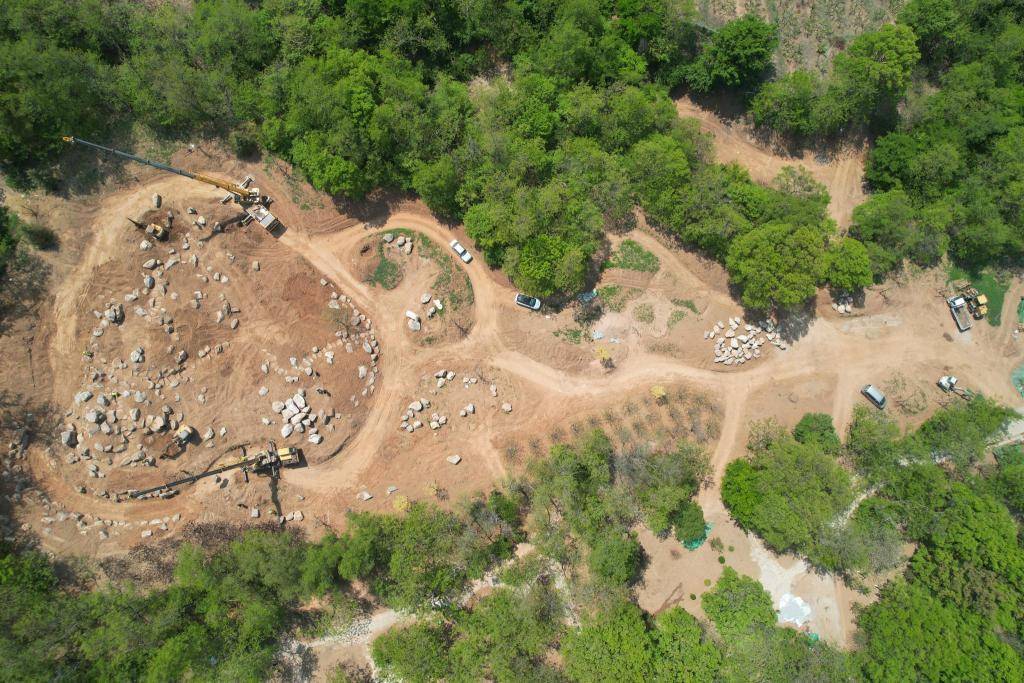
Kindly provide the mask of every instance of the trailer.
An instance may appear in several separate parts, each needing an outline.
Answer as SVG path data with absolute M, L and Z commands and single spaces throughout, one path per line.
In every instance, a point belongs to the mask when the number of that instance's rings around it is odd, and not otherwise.
M 973 325 L 973 321 L 968 307 L 966 298 L 962 294 L 958 294 L 946 299 L 947 303 L 957 327 L 960 332 L 964 332 L 970 329 Z

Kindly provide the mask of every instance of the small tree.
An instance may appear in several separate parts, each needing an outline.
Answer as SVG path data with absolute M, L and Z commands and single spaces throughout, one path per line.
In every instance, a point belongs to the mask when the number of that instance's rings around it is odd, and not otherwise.
M 614 368 L 614 361 L 608 348 L 603 346 L 600 346 L 595 349 L 595 357 L 601 364 L 603 368 L 610 369 Z
M 664 405 L 667 401 L 667 389 L 662 385 L 655 385 L 651 387 L 650 392 L 653 399 L 660 405 Z

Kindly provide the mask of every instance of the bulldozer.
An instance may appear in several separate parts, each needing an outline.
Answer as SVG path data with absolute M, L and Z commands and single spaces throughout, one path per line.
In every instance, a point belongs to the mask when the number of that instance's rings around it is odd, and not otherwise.
M 131 218 L 127 219 L 137 228 L 144 231 L 149 236 L 161 241 L 166 241 L 169 237 L 169 232 L 166 227 L 155 223 L 144 224 Z
M 959 290 L 966 300 L 968 310 L 975 320 L 979 320 L 985 317 L 988 312 L 988 303 L 987 296 L 981 293 L 972 285 L 968 284 Z
M 71 136 L 62 136 L 66 143 L 83 145 L 116 156 L 218 187 L 229 192 L 222 199 L 222 204 L 232 201 L 241 206 L 245 214 L 243 225 L 253 222 L 257 223 L 269 232 L 273 232 L 280 224 L 268 209 L 273 200 L 269 197 L 261 194 L 258 188 L 249 186 L 254 180 L 248 176 L 241 184 L 219 179 L 208 175 L 174 167 L 135 155 Z

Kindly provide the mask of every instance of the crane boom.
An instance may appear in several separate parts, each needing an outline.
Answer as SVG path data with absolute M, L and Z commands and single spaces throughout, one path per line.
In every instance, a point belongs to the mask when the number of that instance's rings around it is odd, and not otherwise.
M 64 136 L 63 140 L 69 143 L 82 145 L 123 158 L 156 168 L 166 172 L 172 173 L 218 187 L 227 191 L 232 194 L 235 201 L 240 203 L 259 202 L 258 192 L 255 196 L 249 190 L 241 185 L 196 172 L 178 168 L 159 162 L 151 160 L 129 153 L 71 136 Z
M 230 194 L 222 199 L 222 203 L 232 200 L 243 207 L 246 216 L 242 222 L 244 226 L 253 220 L 272 234 L 281 224 L 267 208 L 273 201 L 268 197 L 260 194 L 259 189 L 248 185 L 253 180 L 250 176 L 240 185 L 204 174 L 178 168 L 72 136 L 63 136 L 64 141 L 71 144 L 79 144 L 164 171 L 202 182 L 225 190 Z

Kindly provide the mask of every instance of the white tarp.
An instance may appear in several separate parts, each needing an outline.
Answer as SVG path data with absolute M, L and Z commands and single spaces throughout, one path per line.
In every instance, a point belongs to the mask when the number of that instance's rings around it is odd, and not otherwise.
M 779 604 L 779 620 L 783 623 L 790 623 L 799 627 L 804 625 L 808 621 L 811 614 L 811 607 L 802 599 L 789 593 L 785 593 L 782 597 Z

